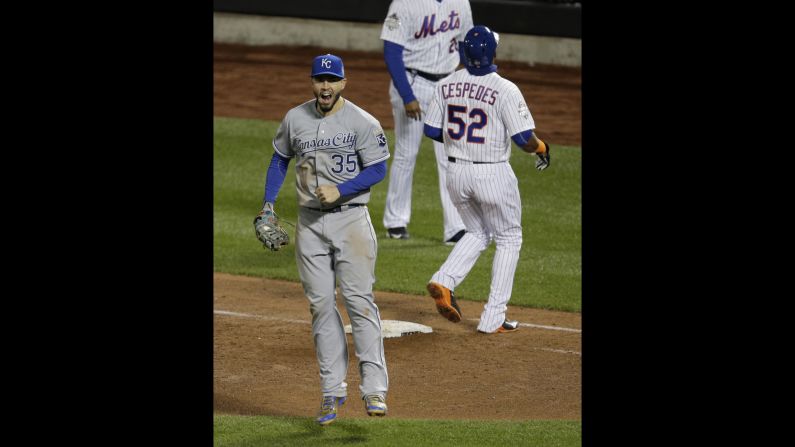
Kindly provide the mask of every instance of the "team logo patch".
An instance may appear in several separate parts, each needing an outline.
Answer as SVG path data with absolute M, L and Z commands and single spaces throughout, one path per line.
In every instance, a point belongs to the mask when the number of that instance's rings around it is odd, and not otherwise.
M 529 112 L 528 108 L 525 104 L 521 104 L 518 109 L 518 114 L 525 119 L 529 119 Z
M 393 15 L 388 16 L 385 20 L 385 24 L 389 30 L 394 30 L 400 27 L 401 23 L 396 13 L 391 14 Z
M 386 145 L 387 144 L 387 140 L 384 134 L 383 133 L 379 133 L 375 135 L 375 137 L 379 144 L 379 147 L 382 147 Z

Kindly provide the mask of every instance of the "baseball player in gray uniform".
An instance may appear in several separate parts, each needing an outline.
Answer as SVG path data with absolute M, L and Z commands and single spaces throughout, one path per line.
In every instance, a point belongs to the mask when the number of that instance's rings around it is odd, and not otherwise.
M 335 288 L 338 283 L 350 319 L 361 379 L 360 390 L 366 412 L 372 416 L 384 416 L 388 410 L 385 401 L 388 388 L 388 377 L 384 351 L 379 310 L 374 301 L 373 289 L 377 247 L 377 240 L 367 206 L 371 187 L 386 176 L 386 161 L 390 156 L 385 135 L 380 124 L 373 116 L 341 96 L 346 84 L 343 62 L 338 56 L 327 54 L 315 58 L 312 65 L 311 80 L 315 98 L 288 111 L 273 140 L 274 153 L 268 169 L 262 215 L 272 210 L 291 159 L 295 159 L 297 198 L 300 207 L 295 236 L 297 268 L 312 314 L 312 331 L 319 367 L 323 399 L 317 423 L 326 425 L 335 421 L 339 407 L 344 404 L 347 394 L 348 347 L 342 319 L 335 302 Z
M 512 139 L 523 151 L 537 154 L 536 169 L 543 170 L 550 164 L 549 147 L 534 134 L 535 123 L 518 86 L 497 74 L 497 66 L 493 64 L 499 37 L 485 26 L 475 26 L 466 35 L 463 45 L 466 67 L 439 81 L 425 121 L 424 133 L 429 137 L 443 142 L 448 160 L 447 189 L 466 226 L 466 233 L 456 245 L 438 271 L 433 274 L 426 288 L 435 301 L 438 312 L 453 322 L 461 321 L 461 311 L 452 292 L 465 278 L 484 249 L 494 240 L 496 247 L 492 268 L 490 293 L 477 327 L 479 332 L 488 333 L 512 332 L 518 328 L 518 322 L 506 320 L 507 304 L 511 296 L 514 276 L 522 242 L 521 205 L 517 179 L 509 162 Z
M 396 143 L 390 173 L 383 223 L 386 228 L 388 237 L 406 240 L 409 236 L 407 228 L 411 215 L 412 185 L 414 168 L 423 133 L 422 115 L 429 107 L 437 81 L 453 72 L 460 63 L 459 43 L 472 25 L 472 15 L 469 0 L 392 0 L 380 36 L 384 43 L 384 58 L 392 80 L 389 91 L 395 125 Z M 465 225 L 452 203 L 445 187 L 447 162 L 443 144 L 433 141 L 437 163 L 439 184 L 443 215 L 443 240 L 449 245 L 456 243 L 464 233 Z

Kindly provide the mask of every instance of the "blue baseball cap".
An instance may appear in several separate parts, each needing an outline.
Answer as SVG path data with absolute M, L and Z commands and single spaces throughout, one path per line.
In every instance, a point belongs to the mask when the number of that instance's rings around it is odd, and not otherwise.
M 340 78 L 345 78 L 344 73 L 344 68 L 342 60 L 340 57 L 330 54 L 325 54 L 327 55 L 317 56 L 314 60 L 312 66 L 312 71 L 310 76 L 313 77 L 325 74 L 336 76 Z

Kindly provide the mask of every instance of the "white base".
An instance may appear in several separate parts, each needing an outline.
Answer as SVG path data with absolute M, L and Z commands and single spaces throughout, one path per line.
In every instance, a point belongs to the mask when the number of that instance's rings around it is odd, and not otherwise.
M 432 329 L 431 327 L 412 322 L 393 320 L 381 320 L 382 332 L 383 338 L 394 338 L 415 333 L 432 333 Z M 352 333 L 351 325 L 347 325 L 344 327 L 345 333 Z

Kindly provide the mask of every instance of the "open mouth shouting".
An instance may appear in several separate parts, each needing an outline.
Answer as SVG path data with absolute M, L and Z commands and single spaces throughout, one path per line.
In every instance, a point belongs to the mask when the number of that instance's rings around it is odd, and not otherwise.
M 346 83 L 345 79 L 330 75 L 323 74 L 312 78 L 313 88 L 317 101 L 317 107 L 323 114 L 331 112 L 337 103 L 344 88 Z
M 317 98 L 321 108 L 324 110 L 330 110 L 333 106 L 338 96 L 334 94 L 333 90 L 321 91 Z

